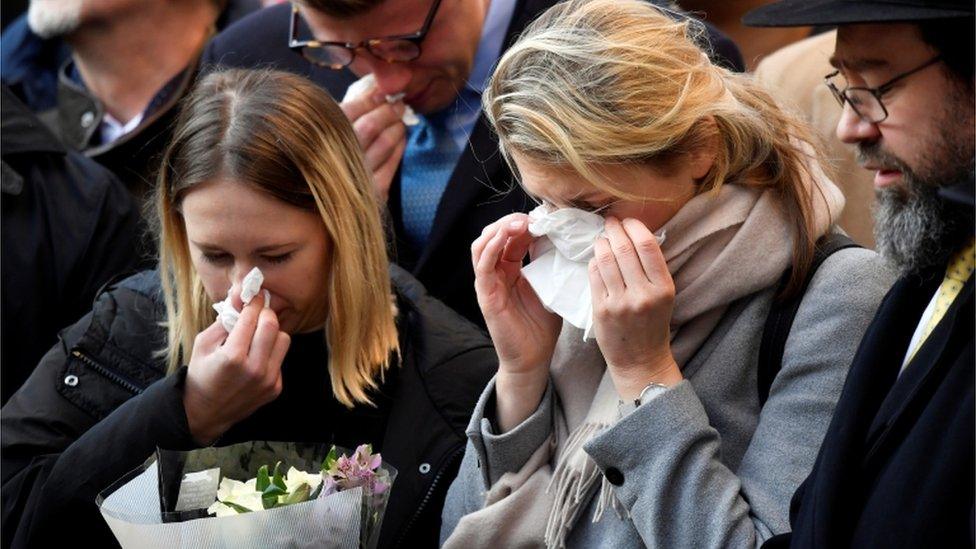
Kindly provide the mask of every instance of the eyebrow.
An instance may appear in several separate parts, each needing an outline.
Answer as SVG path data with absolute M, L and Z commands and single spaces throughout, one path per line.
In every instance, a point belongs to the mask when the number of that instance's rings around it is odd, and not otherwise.
M 887 60 L 881 59 L 867 58 L 857 59 L 859 58 L 845 60 L 834 55 L 829 58 L 830 65 L 839 70 L 846 68 L 858 72 L 871 69 L 887 68 L 890 64 Z
M 274 244 L 260 247 L 253 250 L 253 253 L 258 254 L 266 253 L 298 245 L 298 242 L 287 242 L 285 243 Z M 207 251 L 225 251 L 222 247 L 210 243 L 190 241 L 196 246 L 202 250 Z

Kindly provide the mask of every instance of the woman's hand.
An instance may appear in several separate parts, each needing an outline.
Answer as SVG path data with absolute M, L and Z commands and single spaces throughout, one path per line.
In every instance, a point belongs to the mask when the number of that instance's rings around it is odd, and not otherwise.
M 475 275 L 475 287 L 479 303 L 499 358 L 499 372 L 496 378 L 496 402 L 499 424 L 503 432 L 509 430 L 529 416 L 537 407 L 548 381 L 548 367 L 562 323 L 559 316 L 547 311 L 528 282 L 521 274 L 522 262 L 534 237 L 528 231 L 528 216 L 524 214 L 511 214 L 486 227 L 481 235 L 472 245 L 472 259 Z
M 683 378 L 670 351 L 670 323 L 675 293 L 674 285 L 656 238 L 644 224 L 634 219 L 627 219 L 621 222 L 609 216 L 606 223 L 606 238 L 598 239 L 595 248 L 595 257 L 590 261 L 589 272 L 592 293 L 595 335 L 619 394 L 624 399 L 637 398 L 644 387 L 653 382 L 669 385 L 677 384 Z
M 281 366 L 290 344 L 290 336 L 279 330 L 278 318 L 272 309 L 264 307 L 265 296 L 261 292 L 243 310 L 233 330 L 228 334 L 218 321 L 196 336 L 189 365 L 184 394 L 184 406 L 191 433 L 196 441 L 204 445 L 211 443 L 235 424 L 249 416 L 260 407 L 277 398 L 282 389 Z

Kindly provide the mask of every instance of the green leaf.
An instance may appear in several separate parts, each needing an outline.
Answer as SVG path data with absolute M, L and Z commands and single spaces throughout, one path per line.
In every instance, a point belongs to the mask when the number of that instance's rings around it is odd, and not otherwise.
M 277 505 L 278 495 L 263 495 L 262 498 L 262 505 L 265 510 L 275 508 Z
M 281 461 L 278 461 L 275 465 L 273 473 L 272 484 L 273 485 L 280 487 L 283 491 L 287 491 L 287 486 L 284 480 L 283 474 L 281 470 Z
M 308 499 L 312 500 L 318 498 L 318 497 L 321 492 L 323 488 L 325 483 L 320 481 L 318 485 L 315 489 L 310 495 Z
M 231 502 L 224 501 L 223 504 L 234 509 L 238 513 L 247 513 L 251 511 L 247 508 L 242 506 Z
M 303 483 L 293 492 L 283 497 L 280 501 L 281 504 L 288 505 L 308 501 L 310 496 L 311 488 L 308 484 Z
M 259 469 L 257 474 L 255 487 L 257 491 L 264 492 L 265 490 L 270 484 L 268 469 L 268 465 L 262 465 Z
M 333 445 L 330 450 L 322 464 L 321 470 L 324 471 L 332 468 L 338 458 L 338 454 L 335 445 Z

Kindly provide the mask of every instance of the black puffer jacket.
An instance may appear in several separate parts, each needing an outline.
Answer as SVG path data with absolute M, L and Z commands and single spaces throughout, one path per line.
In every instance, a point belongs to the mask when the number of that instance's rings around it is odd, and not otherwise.
M 156 272 L 148 271 L 125 280 L 100 296 L 93 311 L 61 334 L 61 341 L 46 355 L 29 380 L 0 411 L 3 533 L 4 547 L 47 547 L 68 540 L 96 547 L 114 546 L 114 539 L 94 504 L 96 495 L 128 471 L 142 464 L 157 448 L 188 449 L 195 447 L 181 402 L 187 368 L 166 377 L 164 361 L 154 352 L 164 347 L 165 334 L 158 322 L 165 316 Z M 460 316 L 429 296 L 419 283 L 398 267 L 390 268 L 398 299 L 402 366 L 390 370 L 376 398 L 377 408 L 363 406 L 348 410 L 336 404 L 328 385 L 309 388 L 309 376 L 327 380 L 320 368 L 294 364 L 293 355 L 326 354 L 310 349 L 309 338 L 296 337 L 283 366 L 283 395 L 228 431 L 219 444 L 252 439 L 334 442 L 345 446 L 370 441 L 399 472 L 382 529 L 381 547 L 435 546 L 444 498 L 464 451 L 464 429 L 476 400 L 498 365 L 488 338 Z

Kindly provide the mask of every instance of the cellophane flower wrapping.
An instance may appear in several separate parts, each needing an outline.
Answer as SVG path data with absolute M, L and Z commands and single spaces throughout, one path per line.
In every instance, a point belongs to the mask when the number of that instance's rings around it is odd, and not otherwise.
M 396 470 L 363 445 L 354 452 L 320 444 L 260 441 L 181 452 L 158 450 L 155 456 L 101 493 L 96 501 L 104 518 L 123 548 L 272 548 L 281 547 L 376 548 L 389 494 L 396 476 Z M 289 491 L 281 496 L 257 493 L 252 490 L 262 470 L 266 480 L 274 469 L 280 470 L 278 482 Z M 323 478 L 317 489 L 296 489 L 299 485 L 314 483 L 314 478 Z M 287 503 L 294 493 L 299 493 L 299 503 Z M 228 503 L 223 505 L 217 501 L 218 492 Z M 262 508 L 262 496 L 266 501 L 273 508 Z M 323 471 L 327 464 L 336 477 Z

